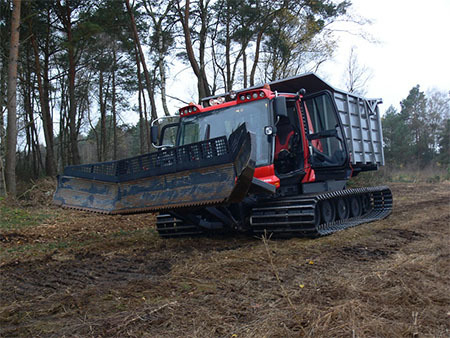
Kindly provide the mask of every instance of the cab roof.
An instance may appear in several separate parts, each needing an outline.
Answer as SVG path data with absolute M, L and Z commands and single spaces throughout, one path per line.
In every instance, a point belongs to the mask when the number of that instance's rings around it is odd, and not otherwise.
M 312 73 L 306 73 L 306 74 L 295 76 L 280 80 L 269 82 L 272 91 L 276 91 L 286 93 L 297 93 L 301 88 L 305 89 L 307 94 L 309 94 L 320 91 L 324 90 L 328 90 L 335 91 L 335 88 L 333 87 L 316 75 Z M 255 87 L 259 88 L 260 86 Z
M 280 93 L 291 93 L 295 94 L 302 88 L 306 90 L 306 94 L 310 94 L 324 90 L 336 91 L 337 90 L 319 77 L 313 73 L 306 73 L 304 74 L 295 76 L 280 80 L 273 81 L 268 83 L 272 91 L 276 91 Z M 230 93 L 229 92 L 224 94 L 207 97 L 201 100 L 203 106 L 209 106 L 209 99 L 225 96 L 227 102 L 232 99 L 229 97 Z M 263 84 L 243 89 L 236 91 L 237 94 L 250 90 L 262 88 L 265 85 Z

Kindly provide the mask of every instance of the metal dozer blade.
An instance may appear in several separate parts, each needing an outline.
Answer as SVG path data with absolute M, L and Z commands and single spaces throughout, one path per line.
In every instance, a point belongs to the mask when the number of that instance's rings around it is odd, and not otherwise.
M 243 123 L 228 139 L 224 136 L 182 146 L 167 149 L 131 158 L 115 161 L 65 167 L 63 175 L 58 176 L 58 184 L 53 200 L 54 204 L 64 207 L 110 214 L 120 214 L 157 211 L 167 209 L 185 208 L 190 206 L 215 205 L 239 202 L 245 197 L 251 185 L 254 171 L 254 162 L 251 158 L 251 137 Z

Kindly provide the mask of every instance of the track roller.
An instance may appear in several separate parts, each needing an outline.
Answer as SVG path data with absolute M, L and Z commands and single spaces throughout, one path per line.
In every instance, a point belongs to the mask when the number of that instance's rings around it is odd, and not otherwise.
M 157 216 L 156 228 L 160 236 L 164 238 L 177 237 L 189 237 L 196 236 L 204 234 L 203 229 L 197 226 L 184 223 L 182 220 L 176 218 L 169 214 L 161 214 Z

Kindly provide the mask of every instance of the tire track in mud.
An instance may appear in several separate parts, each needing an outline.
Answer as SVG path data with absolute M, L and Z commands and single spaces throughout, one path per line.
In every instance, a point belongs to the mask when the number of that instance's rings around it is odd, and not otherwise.
M 86 257 L 80 257 L 61 262 L 50 259 L 39 264 L 35 261 L 20 264 L 16 266 L 7 266 L 0 268 L 0 283 L 1 287 L 0 302 L 9 302 L 13 299 L 20 301 L 31 297 L 44 296 L 69 290 L 75 291 L 91 287 L 100 288 L 111 286 L 117 287 L 142 280 L 153 280 L 170 272 L 172 264 L 169 259 L 156 259 L 146 256 L 144 252 L 140 257 L 138 255 L 106 257 L 90 254 Z
M 231 243 L 227 241 L 200 238 L 194 242 L 177 239 L 167 241 L 174 241 L 180 243 L 175 248 L 171 242 L 161 244 L 158 251 L 150 251 L 146 250 L 134 251 L 128 254 L 116 254 L 112 256 L 105 256 L 90 252 L 83 254 L 77 254 L 73 258 L 61 260 L 54 256 L 49 256 L 42 260 L 12 263 L 0 267 L 0 304 L 9 302 L 13 299 L 19 301 L 51 295 L 91 288 L 98 290 L 102 289 L 126 287 L 131 283 L 142 281 L 146 283 L 154 283 L 170 272 L 175 261 L 179 263 L 181 257 L 187 258 L 200 253 L 205 254 L 222 251 L 232 251 L 252 246 L 256 243 L 249 238 L 236 240 Z
M 408 201 L 409 203 L 402 204 L 396 207 L 395 198 L 394 194 L 394 202 L 393 213 L 397 214 L 401 213 L 410 212 L 411 210 L 423 212 L 423 210 L 440 205 L 447 204 L 450 208 L 450 197 L 449 195 L 436 198 L 428 200 L 418 201 Z

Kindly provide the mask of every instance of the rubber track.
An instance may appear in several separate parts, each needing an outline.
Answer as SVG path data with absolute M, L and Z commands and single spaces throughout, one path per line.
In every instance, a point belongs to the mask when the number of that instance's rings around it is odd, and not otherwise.
M 385 218 L 392 212 L 392 194 L 389 188 L 385 186 L 375 187 L 351 189 L 322 193 L 317 195 L 301 196 L 293 198 L 289 198 L 273 201 L 268 201 L 262 205 L 253 209 L 250 221 L 253 232 L 259 234 L 269 233 L 276 234 L 295 234 L 315 237 L 320 236 L 328 235 L 337 231 L 356 226 L 363 223 L 371 222 Z M 316 225 L 316 205 L 322 201 L 336 199 L 334 198 L 355 196 L 369 194 L 371 206 L 368 212 L 360 216 Z
M 315 237 L 329 234 L 365 223 L 376 221 L 387 217 L 392 211 L 392 194 L 389 188 L 384 186 L 377 187 L 348 189 L 312 195 L 307 195 L 266 201 L 253 208 L 250 220 L 250 229 L 252 233 L 261 235 L 266 234 Z M 366 194 L 370 195 L 370 206 L 369 211 L 358 217 L 354 217 L 343 220 L 338 220 L 328 223 L 316 224 L 316 205 L 322 201 Z M 157 217 L 157 229 L 160 236 L 165 238 L 174 237 L 195 236 L 208 233 L 205 229 L 194 225 L 188 225 L 168 214 L 162 214 Z

